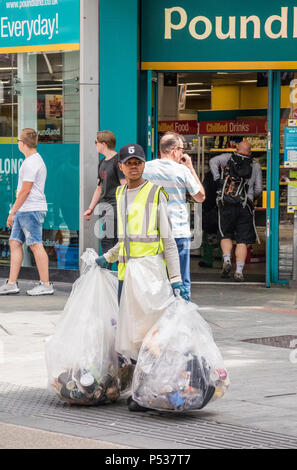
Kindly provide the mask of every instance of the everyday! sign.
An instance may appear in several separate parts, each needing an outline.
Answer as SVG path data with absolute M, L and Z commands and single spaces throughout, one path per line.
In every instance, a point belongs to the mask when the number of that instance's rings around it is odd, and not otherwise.
M 34 37 L 43 36 L 50 40 L 53 38 L 54 33 L 57 35 L 59 31 L 59 15 L 57 14 L 52 18 L 43 18 L 39 14 L 36 19 L 26 20 L 19 21 L 21 20 L 12 21 L 7 17 L 1 17 L 0 30 L 1 38 L 8 38 L 21 37 L 29 41 Z
M 67 44 L 73 46 L 72 49 L 77 49 L 79 46 L 79 0 L 30 0 L 8 1 L 1 0 L 0 5 L 0 51 L 5 49 L 6 52 L 16 52 L 40 50 L 40 46 L 45 46 L 41 50 L 53 49 L 55 45 L 59 45 L 59 49 L 68 49 Z
M 219 40 L 236 39 L 238 34 L 238 38 L 243 39 L 247 39 L 248 35 L 248 26 L 251 25 L 249 32 L 251 38 L 260 39 L 261 35 L 271 39 L 288 38 L 288 7 L 281 7 L 281 11 L 280 15 L 270 15 L 261 27 L 261 21 L 260 17 L 256 15 L 246 16 L 230 16 L 226 18 L 222 16 L 217 16 L 212 20 L 208 17 L 201 15 L 196 16 L 192 19 L 188 17 L 187 11 L 181 7 L 165 8 L 164 38 L 171 40 L 172 36 L 174 30 L 180 30 L 187 27 L 190 35 L 197 40 L 205 40 L 214 33 Z M 297 7 L 293 7 L 292 13 L 294 18 L 292 30 L 290 35 L 294 38 L 297 38 Z M 174 14 L 177 14 L 178 22 L 173 22 Z M 223 31 L 223 18 L 225 23 L 225 31 Z
M 249 2 L 240 2 L 233 0 L 207 0 L 185 0 L 181 1 L 159 0 L 142 1 L 142 69 L 155 68 L 160 63 L 159 69 L 169 70 L 188 69 L 203 69 L 203 63 L 206 69 L 214 69 L 214 64 L 221 68 L 239 69 L 254 68 L 266 69 L 273 68 L 296 68 L 297 60 L 297 1 L 291 0 L 274 0 L 262 2 L 258 0 L 249 0 Z M 247 68 L 247 62 L 252 66 Z

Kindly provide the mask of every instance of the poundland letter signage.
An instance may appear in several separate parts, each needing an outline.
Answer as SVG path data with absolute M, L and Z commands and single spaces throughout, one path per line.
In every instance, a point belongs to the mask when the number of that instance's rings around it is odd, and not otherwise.
M 260 2 L 256 0 L 240 3 L 234 0 L 227 0 L 223 2 L 218 0 L 184 0 L 180 2 L 167 0 L 142 0 L 142 69 L 186 69 L 193 70 L 197 69 L 206 70 L 215 68 L 222 69 L 292 69 L 297 68 L 297 0 Z
M 0 0 L 0 52 L 23 52 L 47 50 L 62 50 L 69 49 L 74 50 L 79 48 L 79 0 L 26 0 L 12 1 Z

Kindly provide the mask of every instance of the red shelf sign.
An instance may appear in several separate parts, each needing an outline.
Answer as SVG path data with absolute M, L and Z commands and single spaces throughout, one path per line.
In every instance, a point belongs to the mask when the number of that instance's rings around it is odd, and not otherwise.
M 256 134 L 267 134 L 267 119 L 250 120 L 246 120 L 240 120 L 218 121 L 203 121 L 199 123 L 199 135 L 233 135 Z
M 189 135 L 193 134 L 197 134 L 198 127 L 197 122 L 198 121 L 192 120 L 182 120 L 178 121 L 159 121 L 158 124 L 158 132 L 160 133 L 164 133 L 170 131 L 172 131 L 181 134 Z

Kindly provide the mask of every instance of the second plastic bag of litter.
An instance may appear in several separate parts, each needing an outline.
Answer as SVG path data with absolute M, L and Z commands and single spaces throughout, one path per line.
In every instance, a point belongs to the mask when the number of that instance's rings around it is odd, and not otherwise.
M 118 319 L 118 302 L 117 298 L 118 280 L 113 272 L 99 268 L 95 262 L 97 254 L 94 250 L 88 248 L 82 256 L 83 267 L 81 277 L 74 283 L 71 294 L 66 304 L 60 321 L 53 336 L 46 343 L 46 359 L 49 382 L 49 387 L 54 390 L 60 399 L 68 403 L 78 405 L 97 405 L 117 401 L 120 391 L 120 382 L 118 378 L 118 356 L 115 350 L 115 330 Z
M 140 350 L 136 367 L 133 378 L 132 391 L 132 397 L 140 405 L 151 409 L 175 411 L 195 410 L 203 408 L 209 401 L 222 397 L 229 386 L 229 378 L 220 352 L 214 341 L 210 327 L 198 312 L 198 307 L 192 303 L 187 303 L 178 297 L 166 310 L 163 315 L 146 336 Z

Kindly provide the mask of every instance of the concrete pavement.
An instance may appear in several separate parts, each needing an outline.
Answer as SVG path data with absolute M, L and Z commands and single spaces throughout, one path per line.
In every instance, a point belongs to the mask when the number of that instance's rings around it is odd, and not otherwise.
M 114 406 L 84 409 L 78 407 L 52 406 L 46 393 L 47 379 L 44 357 L 44 341 L 53 333 L 71 289 L 71 284 L 55 283 L 56 291 L 54 296 L 32 298 L 22 294 L 33 282 L 19 281 L 22 292 L 19 296 L 0 297 L 0 344 L 2 348 L 0 352 L 0 420 L 3 437 L 0 441 L 0 449 L 10 445 L 9 434 L 3 432 L 3 426 L 14 425 L 38 429 L 66 436 L 64 442 L 65 447 L 72 445 L 67 436 L 92 440 L 99 445 L 123 446 L 141 448 L 164 448 L 229 447 L 277 446 L 286 441 L 290 447 L 297 447 L 297 355 L 295 350 L 289 348 L 288 344 L 297 334 L 296 290 L 284 286 L 267 289 L 261 285 L 193 285 L 192 300 L 199 305 L 201 314 L 210 323 L 215 340 L 223 355 L 231 380 L 231 385 L 224 398 L 210 404 L 199 412 L 193 412 L 185 416 L 154 413 L 136 415 L 126 410 L 125 401 L 121 400 Z M 269 346 L 243 340 L 286 337 L 287 343 L 280 347 L 273 346 L 274 340 L 267 340 Z M 24 446 L 30 445 L 27 431 L 22 433 Z M 26 410 L 21 404 L 16 407 L 11 405 L 11 396 L 16 404 L 21 400 L 26 403 Z M 34 400 L 41 404 L 33 413 Z M 199 436 L 202 432 L 205 438 L 202 445 Z M 255 439 L 249 443 L 249 437 L 254 433 Z M 153 435 L 154 425 L 159 432 Z M 182 435 L 178 438 L 178 433 L 182 428 Z M 87 442 L 81 445 L 95 445 Z
M 80 438 L 59 433 L 43 431 L 39 429 L 34 429 L 26 427 L 0 423 L 0 448 L 3 449 L 114 449 L 116 445 L 97 440 Z M 116 449 L 131 449 L 131 447 L 117 445 Z

